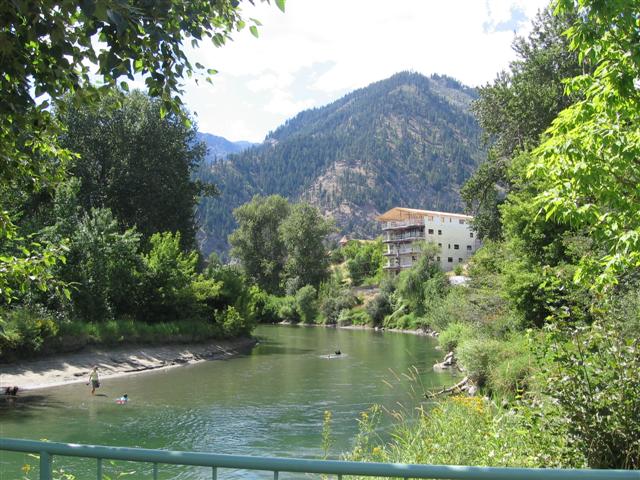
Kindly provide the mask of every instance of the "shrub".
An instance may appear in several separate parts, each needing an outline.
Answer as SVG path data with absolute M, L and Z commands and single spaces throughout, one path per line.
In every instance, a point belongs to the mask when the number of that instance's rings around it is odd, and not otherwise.
M 0 330 L 0 356 L 5 357 L 26 357 L 38 352 L 42 349 L 45 342 L 57 335 L 58 331 L 58 326 L 52 315 L 44 309 L 25 306 L 6 311 L 5 316 L 5 323 L 1 332 Z
M 620 334 L 621 328 L 618 324 L 600 321 L 590 326 L 565 331 L 555 326 L 549 335 L 548 346 L 552 354 L 553 362 L 543 376 L 546 380 L 546 391 L 562 409 L 557 422 L 568 425 L 569 438 L 583 454 L 591 468 L 622 469 L 640 469 L 640 463 L 640 349 L 636 338 L 626 338 Z
M 392 310 L 388 294 L 381 292 L 376 295 L 365 305 L 365 309 L 371 320 L 374 325 L 382 325 L 384 318 L 392 312 Z
M 461 343 L 458 347 L 457 351 L 459 360 L 466 370 L 469 377 L 472 381 L 481 387 L 485 385 L 492 369 L 498 362 L 503 350 L 503 342 L 494 339 L 478 338 L 472 338 Z
M 279 299 L 278 313 L 278 317 L 281 321 L 285 321 L 297 323 L 301 320 L 296 309 L 295 297 L 290 296 L 286 296 Z
M 421 410 L 415 415 L 404 412 L 394 412 L 395 423 L 388 442 L 383 444 L 378 434 L 380 419 L 379 408 L 362 413 L 360 421 L 360 432 L 356 437 L 354 448 L 347 460 L 415 464 L 445 464 L 539 468 L 583 467 L 580 456 L 576 455 L 563 431 L 550 431 L 540 419 L 543 414 L 523 408 L 504 415 L 490 402 L 478 397 L 453 397 L 428 409 Z
M 324 298 L 320 307 L 321 313 L 323 314 L 325 323 L 329 324 L 333 324 L 337 323 L 338 317 L 343 310 L 348 310 L 354 307 L 358 304 L 358 298 L 347 290 L 341 290 L 337 296 L 329 296 Z
M 316 289 L 310 284 L 299 289 L 295 296 L 296 310 L 300 318 L 303 323 L 313 323 L 318 313 L 316 294 Z
M 462 341 L 470 338 L 473 334 L 473 330 L 469 325 L 458 323 L 450 323 L 444 331 L 442 331 L 438 337 L 438 342 L 441 348 L 446 352 L 453 351 Z
M 342 310 L 337 320 L 337 324 L 340 326 L 359 325 L 367 325 L 371 323 L 371 318 L 366 311 L 360 310 L 348 310 L 344 309 L 346 310 Z
M 251 326 L 241 314 L 232 306 L 228 306 L 224 311 L 216 315 L 216 323 L 222 326 L 222 331 L 226 337 L 236 337 L 250 332 Z

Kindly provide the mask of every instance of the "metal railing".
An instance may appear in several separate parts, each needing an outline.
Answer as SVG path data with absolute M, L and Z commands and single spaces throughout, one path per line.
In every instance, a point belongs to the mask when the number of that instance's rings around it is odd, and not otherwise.
M 212 469 L 212 479 L 217 479 L 218 469 L 225 468 L 273 472 L 273 479 L 278 480 L 280 472 L 334 475 L 339 479 L 346 475 L 410 479 L 425 479 L 510 480 L 640 480 L 640 471 L 619 470 L 548 469 L 460 466 L 397 464 L 267 457 L 259 457 L 176 451 L 60 443 L 4 438 L 0 438 L 0 450 L 39 454 L 39 480 L 52 480 L 52 460 L 55 455 L 61 456 L 91 458 L 96 459 L 96 479 L 102 480 L 102 460 L 119 460 L 151 463 L 153 467 L 153 479 L 157 480 L 159 464 L 169 464 L 208 467 Z

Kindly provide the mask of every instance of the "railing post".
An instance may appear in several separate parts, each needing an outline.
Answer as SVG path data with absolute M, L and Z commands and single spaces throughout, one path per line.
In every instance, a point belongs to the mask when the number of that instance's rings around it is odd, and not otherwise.
M 153 463 L 153 480 L 157 480 L 158 476 L 158 463 Z
M 52 457 L 49 453 L 45 451 L 40 451 L 39 470 L 39 480 L 52 480 Z
M 212 467 L 212 480 L 217 480 L 217 467 Z
M 278 480 L 279 478 L 279 473 L 278 471 L 274 471 L 274 480 Z
M 97 480 L 102 480 L 103 471 L 102 464 L 102 458 L 97 458 Z

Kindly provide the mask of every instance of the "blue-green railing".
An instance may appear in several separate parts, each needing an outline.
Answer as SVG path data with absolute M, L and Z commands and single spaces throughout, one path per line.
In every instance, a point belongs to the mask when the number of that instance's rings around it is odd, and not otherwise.
M 225 468 L 273 472 L 273 479 L 278 480 L 280 472 L 336 475 L 339 480 L 344 475 L 413 479 L 519 480 L 640 480 L 640 471 L 617 470 L 544 469 L 400 464 L 283 458 L 242 456 L 204 453 L 60 443 L 4 438 L 0 438 L 0 450 L 39 454 L 39 480 L 52 480 L 52 460 L 54 456 L 80 457 L 96 459 L 97 480 L 102 480 L 102 460 L 119 460 L 151 463 L 153 467 L 153 480 L 158 479 L 158 468 L 160 464 L 171 464 L 208 467 L 212 468 L 212 479 L 217 479 L 218 469 Z

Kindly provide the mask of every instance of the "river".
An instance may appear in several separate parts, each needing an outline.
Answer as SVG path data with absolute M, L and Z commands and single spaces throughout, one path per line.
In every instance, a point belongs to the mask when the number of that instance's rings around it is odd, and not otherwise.
M 253 455 L 318 458 L 322 456 L 321 438 L 324 411 L 332 411 L 332 438 L 331 457 L 337 458 L 352 447 L 360 414 L 374 402 L 392 410 L 414 408 L 420 400 L 418 393 L 425 389 L 453 383 L 450 373 L 433 373 L 431 366 L 442 358 L 433 339 L 417 335 L 359 330 L 286 326 L 259 326 L 254 333 L 260 343 L 246 355 L 227 360 L 206 362 L 132 376 L 104 380 L 97 396 L 91 397 L 84 383 L 23 393 L 15 403 L 0 402 L 0 435 L 4 437 L 46 439 L 52 441 Z M 0 452 L 0 480 L 21 478 L 20 467 L 26 463 L 37 464 L 36 460 L 25 455 Z M 162 465 L 160 478 L 188 480 L 210 478 L 210 471 L 195 468 Z M 78 479 L 95 478 L 95 463 L 58 457 L 54 464 L 74 472 Z M 149 469 L 146 465 L 119 463 L 115 470 L 136 470 L 138 474 L 126 478 L 141 478 Z M 262 478 L 259 473 L 222 470 L 219 478 Z M 127 405 L 117 405 L 115 399 L 126 392 L 130 399 Z M 343 354 L 329 357 L 338 348 Z

